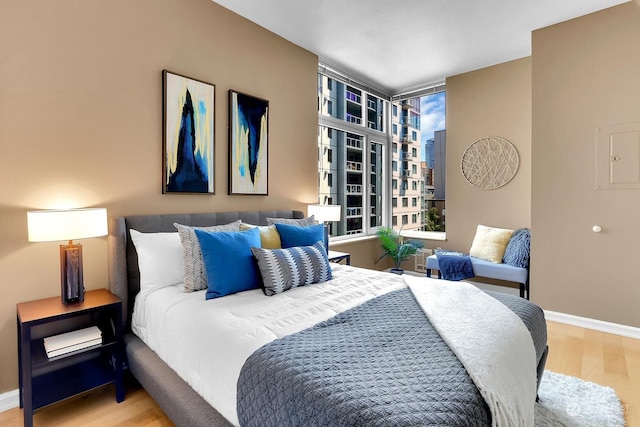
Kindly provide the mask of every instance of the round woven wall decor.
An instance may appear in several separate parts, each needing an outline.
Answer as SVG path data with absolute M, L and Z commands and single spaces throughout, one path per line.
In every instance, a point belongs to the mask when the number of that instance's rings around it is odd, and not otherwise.
M 508 183 L 515 175 L 517 171 L 519 163 L 519 156 L 513 144 L 504 138 L 494 136 L 480 139 L 471 144 L 465 151 L 462 157 L 461 166 L 462 172 L 466 180 L 471 184 L 482 189 L 487 190 L 499 188 Z

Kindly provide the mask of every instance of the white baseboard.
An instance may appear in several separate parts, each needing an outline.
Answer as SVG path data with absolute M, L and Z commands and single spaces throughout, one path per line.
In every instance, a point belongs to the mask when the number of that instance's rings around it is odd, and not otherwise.
M 571 325 L 617 335 L 628 337 L 636 339 L 640 339 L 640 328 L 619 324 L 593 319 L 562 313 L 552 311 L 544 310 L 546 319 L 552 321 Z
M 588 318 L 552 311 L 544 310 L 545 318 L 552 321 L 607 333 L 628 337 L 636 339 L 640 339 L 640 328 Z M 481 289 L 501 292 L 519 296 L 519 290 L 516 288 L 510 288 L 502 286 L 496 286 L 488 284 L 469 281 Z
M 16 389 L 0 394 L 0 412 L 2 412 L 15 408 L 19 407 L 19 393 L 18 389 Z

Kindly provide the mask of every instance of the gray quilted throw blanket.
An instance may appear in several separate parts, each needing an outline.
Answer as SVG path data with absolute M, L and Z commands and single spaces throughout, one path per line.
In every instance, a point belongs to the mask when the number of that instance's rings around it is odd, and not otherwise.
M 237 411 L 242 426 L 455 426 L 491 426 L 490 413 L 478 390 L 460 362 L 431 325 L 409 289 L 402 289 L 371 300 L 304 331 L 278 339 L 257 350 L 245 363 L 238 382 Z M 530 304 L 523 304 L 514 296 L 512 310 L 521 317 L 531 317 Z M 539 330 L 533 335 L 538 356 L 542 353 L 546 340 L 546 329 L 543 336 Z M 543 326 L 544 318 L 540 310 Z

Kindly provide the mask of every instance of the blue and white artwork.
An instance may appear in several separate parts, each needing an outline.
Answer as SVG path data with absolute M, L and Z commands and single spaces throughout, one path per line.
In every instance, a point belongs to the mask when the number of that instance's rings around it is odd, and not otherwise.
M 163 193 L 214 193 L 214 109 L 215 89 L 214 85 L 175 74 L 164 70 L 164 152 Z
M 269 102 L 265 100 L 230 90 L 230 141 L 229 145 L 230 167 L 229 194 L 268 195 L 268 122 Z

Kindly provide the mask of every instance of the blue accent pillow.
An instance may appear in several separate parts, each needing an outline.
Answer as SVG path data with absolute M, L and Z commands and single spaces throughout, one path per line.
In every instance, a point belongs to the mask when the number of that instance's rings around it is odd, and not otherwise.
M 257 261 L 264 285 L 263 290 L 266 295 L 270 296 L 281 293 L 295 287 L 328 281 L 332 278 L 332 271 L 329 265 L 326 251 L 322 243 L 318 241 L 313 246 L 301 246 L 284 249 L 275 249 L 251 248 L 252 252 Z
M 260 287 L 260 277 L 250 247 L 261 247 L 259 230 L 255 228 L 247 231 L 229 232 L 209 232 L 197 229 L 194 230 L 199 241 L 206 273 L 208 285 L 205 299 L 212 299 L 235 293 Z
M 275 225 L 280 235 L 282 244 L 282 248 L 286 248 L 300 246 L 313 246 L 317 241 L 324 242 L 324 225 L 320 224 L 304 226 L 276 223 Z
M 503 263 L 523 268 L 528 268 L 529 264 L 530 250 L 530 230 L 526 228 L 522 228 L 514 231 L 507 245 L 503 259 Z

